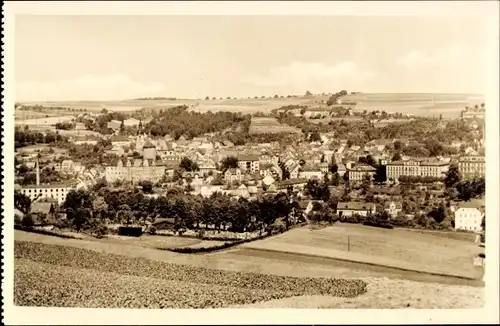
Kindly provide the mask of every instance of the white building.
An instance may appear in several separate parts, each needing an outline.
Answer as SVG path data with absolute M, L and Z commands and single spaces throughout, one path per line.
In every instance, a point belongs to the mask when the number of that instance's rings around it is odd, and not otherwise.
M 482 226 L 481 226 L 484 215 L 484 207 L 478 207 L 472 204 L 464 203 L 457 208 L 454 213 L 455 219 L 455 230 L 461 230 L 477 232 L 482 232 Z
M 376 169 L 371 166 L 361 164 L 355 166 L 348 170 L 349 176 L 349 181 L 363 181 L 365 177 L 365 176 L 369 176 L 370 180 L 373 179 L 375 172 L 376 174 Z
M 259 156 L 257 155 L 251 155 L 239 154 L 237 158 L 238 158 L 238 166 L 243 172 L 248 173 L 252 173 L 259 172 L 260 165 L 259 162 Z
M 135 159 L 133 163 L 129 160 L 124 163 L 122 159 L 118 159 L 116 164 L 106 167 L 105 174 L 105 178 L 107 182 L 122 181 L 137 183 L 141 181 L 150 181 L 155 183 L 160 181 L 165 174 L 166 166 L 163 162 L 154 160 L 140 159 Z
M 28 197 L 33 201 L 44 198 L 55 199 L 57 200 L 58 204 L 62 204 L 65 200 L 67 195 L 71 190 L 75 189 L 73 185 L 67 184 L 43 184 L 41 185 L 29 185 L 21 187 L 21 193 Z
M 409 160 L 405 161 L 399 161 L 391 162 L 387 164 L 386 169 L 387 179 L 397 181 L 400 176 L 428 177 L 444 178 L 449 169 L 449 163 L 444 161 L 416 160 Z
M 351 202 L 339 202 L 337 206 L 337 213 L 339 217 L 346 216 L 360 215 L 361 216 L 367 216 L 369 213 L 374 214 L 376 213 L 376 205 L 373 203 Z

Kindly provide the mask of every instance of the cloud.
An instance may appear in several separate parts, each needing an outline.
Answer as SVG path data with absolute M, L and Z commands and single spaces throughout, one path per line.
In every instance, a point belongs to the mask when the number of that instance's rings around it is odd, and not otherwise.
M 456 43 L 432 52 L 428 52 L 420 50 L 414 50 L 404 55 L 397 61 L 398 65 L 411 69 L 414 68 L 416 69 L 433 65 L 444 65 L 448 66 L 453 65 L 458 65 L 466 63 L 470 59 L 478 58 L 477 55 L 481 55 L 481 49 L 475 49 L 463 43 Z
M 286 89 L 297 92 L 304 92 L 308 90 L 315 92 L 330 92 L 338 88 L 349 88 L 351 89 L 361 87 L 367 81 L 372 79 L 377 76 L 376 72 L 364 70 L 359 67 L 352 61 L 347 61 L 332 65 L 326 65 L 322 63 L 316 63 L 294 62 L 288 65 L 272 67 L 265 76 L 250 76 L 241 80 L 244 83 L 262 87 L 268 87 Z
M 34 81 L 18 82 L 16 85 L 16 98 L 20 101 L 46 101 L 69 100 L 111 100 L 128 99 L 137 97 L 161 95 L 165 90 L 165 85 L 159 82 L 143 83 L 136 81 L 124 74 L 116 74 L 100 76 L 88 74 L 69 80 L 65 80 L 44 82 Z

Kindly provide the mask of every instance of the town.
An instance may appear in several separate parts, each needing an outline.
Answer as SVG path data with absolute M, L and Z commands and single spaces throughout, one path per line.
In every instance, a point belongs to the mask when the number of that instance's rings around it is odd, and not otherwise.
M 347 92 L 341 91 L 311 105 L 284 105 L 267 113 L 197 112 L 187 105 L 172 106 L 157 110 L 148 108 L 126 113 L 104 108 L 98 112 L 81 109 L 73 115 L 60 118 L 43 117 L 44 112 L 70 109 L 16 104 L 16 114 L 40 113 L 41 118 L 17 120 L 15 134 L 16 224 L 23 226 L 56 226 L 103 235 L 124 226 L 141 228 L 141 232 L 162 232 L 169 229 L 173 234 L 230 231 L 237 234 L 291 226 L 297 223 L 329 223 L 342 222 L 378 225 L 382 227 L 397 227 L 463 231 L 484 234 L 485 159 L 484 154 L 484 103 L 463 109 L 455 118 L 423 117 L 378 111 L 356 110 L 356 103 L 342 101 Z M 266 204 L 281 208 L 267 212 Z M 314 97 L 308 90 L 305 97 Z

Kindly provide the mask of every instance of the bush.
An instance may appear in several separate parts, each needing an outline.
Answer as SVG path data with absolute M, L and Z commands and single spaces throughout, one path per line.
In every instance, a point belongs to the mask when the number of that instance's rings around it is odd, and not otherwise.
M 367 221 L 363 222 L 363 225 L 382 228 L 388 229 L 392 229 L 394 228 L 393 225 L 387 222 L 368 221 Z
M 21 223 L 23 227 L 30 228 L 34 226 L 34 220 L 31 214 L 27 214 L 22 218 L 22 222 Z

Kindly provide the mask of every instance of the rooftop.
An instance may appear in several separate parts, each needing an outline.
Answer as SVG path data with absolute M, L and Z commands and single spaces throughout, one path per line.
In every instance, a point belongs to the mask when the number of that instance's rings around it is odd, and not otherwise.
M 375 208 L 375 204 L 373 203 L 352 202 L 351 202 L 339 202 L 337 206 L 337 209 L 352 210 L 372 210 Z

